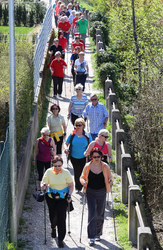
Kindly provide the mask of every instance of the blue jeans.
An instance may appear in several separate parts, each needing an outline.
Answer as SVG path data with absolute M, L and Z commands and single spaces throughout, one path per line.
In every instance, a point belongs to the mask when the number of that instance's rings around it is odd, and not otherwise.
M 67 44 L 69 45 L 69 35 L 71 34 L 64 32 L 64 36 L 67 40 Z
M 91 133 L 92 140 L 94 141 L 95 139 L 98 135 L 99 134 L 95 134 Z
M 102 232 L 104 220 L 105 207 L 106 201 L 106 190 L 105 188 L 97 190 L 93 189 L 92 189 L 88 187 L 86 192 L 87 196 L 88 212 L 88 225 L 87 229 L 88 233 L 88 238 L 94 238 L 97 236 L 103 235 L 102 234 Z

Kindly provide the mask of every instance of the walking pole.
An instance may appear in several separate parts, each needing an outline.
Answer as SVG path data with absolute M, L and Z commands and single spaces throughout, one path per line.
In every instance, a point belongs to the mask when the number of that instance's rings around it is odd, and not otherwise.
M 47 240 L 46 239 L 46 204 L 45 191 L 44 192 L 44 244 L 46 245 Z
M 68 201 L 68 234 L 70 235 L 71 234 L 70 227 L 70 203 Z
M 115 241 L 117 241 L 116 227 L 115 222 L 115 214 L 113 202 L 112 189 L 111 190 L 111 195 L 112 209 L 113 217 L 114 227 Z
M 81 223 L 80 236 L 80 244 L 81 242 L 82 231 L 83 223 L 84 212 L 84 208 L 86 201 L 86 193 L 84 193 L 83 202 L 82 215 L 81 219 Z

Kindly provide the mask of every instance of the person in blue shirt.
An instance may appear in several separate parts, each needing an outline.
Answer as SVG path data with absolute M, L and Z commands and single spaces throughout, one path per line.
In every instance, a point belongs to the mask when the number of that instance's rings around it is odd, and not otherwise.
M 68 137 L 65 144 L 66 144 L 66 147 L 65 152 L 67 155 L 70 154 L 70 158 L 74 171 L 75 187 L 78 193 L 79 193 L 80 190 L 81 192 L 82 186 L 79 179 L 86 163 L 86 158 L 84 154 L 84 153 L 92 139 L 90 135 L 84 131 L 85 126 L 85 122 L 83 118 L 79 118 L 75 120 L 75 129 Z
M 102 129 L 106 128 L 107 123 L 108 119 L 108 115 L 109 116 L 106 108 L 102 103 L 101 105 L 98 101 L 98 97 L 97 94 L 92 94 L 90 97 L 90 99 L 91 103 L 87 105 L 87 106 L 83 112 L 84 120 L 86 117 L 89 121 L 89 124 L 91 136 L 94 141 L 97 136 L 98 136 L 98 132 Z

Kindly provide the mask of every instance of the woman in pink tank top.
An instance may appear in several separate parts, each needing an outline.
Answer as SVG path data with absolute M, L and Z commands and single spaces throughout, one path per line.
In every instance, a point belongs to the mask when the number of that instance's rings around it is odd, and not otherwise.
M 46 127 L 45 127 L 40 131 L 41 133 L 41 137 L 37 139 L 35 146 L 32 163 L 35 167 L 36 160 L 37 162 L 37 168 L 39 177 L 39 181 L 41 181 L 43 176 L 44 169 L 46 170 L 51 167 L 51 162 L 52 156 L 54 156 L 56 152 L 56 147 L 54 141 L 51 137 L 49 137 L 50 132 L 48 128 Z
M 98 137 L 94 140 L 96 141 L 92 141 L 89 145 L 87 149 L 84 154 L 85 154 L 86 157 L 90 155 L 90 151 L 91 152 L 93 148 L 97 148 L 101 150 L 99 151 L 102 151 L 103 155 L 103 159 L 102 160 L 107 163 L 112 161 L 112 154 L 111 147 L 109 143 L 108 141 L 107 143 L 108 136 L 109 138 L 108 134 L 109 134 L 108 130 L 104 129 L 101 129 L 98 134 Z M 106 159 L 109 158 L 109 160 Z

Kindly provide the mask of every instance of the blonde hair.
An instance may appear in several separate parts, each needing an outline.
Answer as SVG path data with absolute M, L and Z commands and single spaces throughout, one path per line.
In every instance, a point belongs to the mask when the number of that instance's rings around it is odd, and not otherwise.
M 109 133 L 107 129 L 102 129 L 98 132 L 98 136 L 103 136 L 101 135 L 105 136 L 107 134 L 108 136 Z
M 79 88 L 82 90 L 83 90 L 83 85 L 81 83 L 77 83 L 79 84 L 76 84 L 74 88 L 75 88 L 75 90 Z
M 78 123 L 82 123 L 82 124 L 85 129 L 85 122 L 83 118 L 77 118 L 75 121 L 74 127 L 75 125 L 75 128 Z

